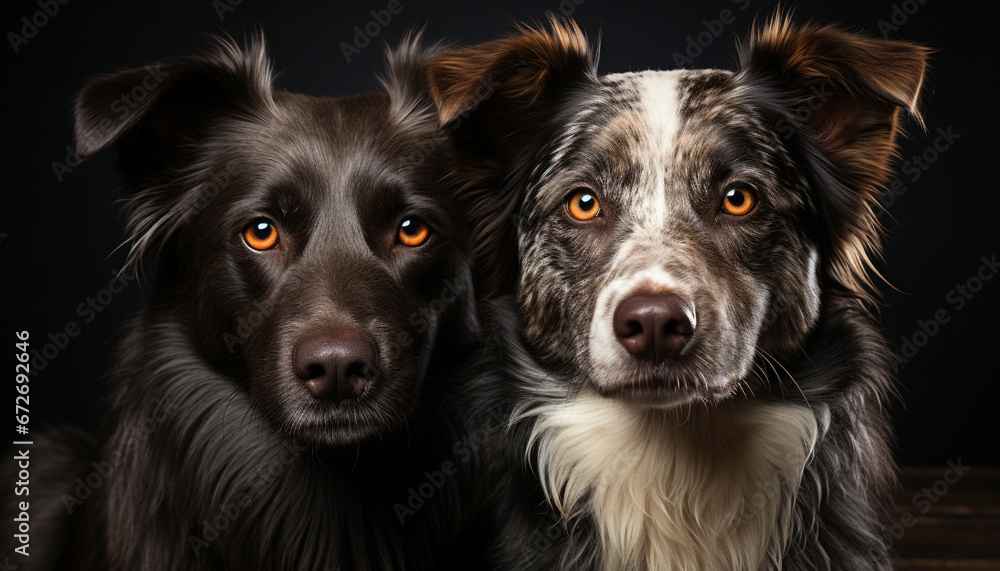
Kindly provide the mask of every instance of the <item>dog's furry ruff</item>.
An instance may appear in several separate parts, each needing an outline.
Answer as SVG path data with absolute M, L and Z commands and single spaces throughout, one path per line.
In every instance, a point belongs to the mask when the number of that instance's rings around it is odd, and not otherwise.
M 762 545 L 769 563 L 778 563 L 791 527 L 791 513 L 802 472 L 817 435 L 817 419 L 805 405 L 772 403 L 763 405 L 742 401 L 711 408 L 695 406 L 679 411 L 646 410 L 612 402 L 585 391 L 565 402 L 535 407 L 525 414 L 534 419 L 529 447 L 534 449 L 543 489 L 565 520 L 586 513 L 601 523 L 602 547 L 608 570 L 653 569 L 668 571 L 711 569 L 758 569 Z

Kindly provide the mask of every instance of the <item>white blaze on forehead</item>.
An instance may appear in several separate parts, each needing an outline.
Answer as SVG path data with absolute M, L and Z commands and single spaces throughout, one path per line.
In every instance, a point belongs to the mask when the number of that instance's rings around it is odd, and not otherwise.
M 634 112 L 640 136 L 635 147 L 628 150 L 641 169 L 637 188 L 633 189 L 635 202 L 634 214 L 638 215 L 637 226 L 649 229 L 660 229 L 667 220 L 669 210 L 674 206 L 667 199 L 667 187 L 666 182 L 670 160 L 674 153 L 681 122 L 680 114 L 681 94 L 679 81 L 684 71 L 647 71 L 638 73 L 619 74 L 610 76 L 620 82 L 623 87 L 635 91 L 636 97 Z
M 670 153 L 680 127 L 680 91 L 679 87 L 680 71 L 647 71 L 634 75 L 632 80 L 639 93 L 638 110 L 644 122 L 650 149 L 650 156 L 662 157 Z

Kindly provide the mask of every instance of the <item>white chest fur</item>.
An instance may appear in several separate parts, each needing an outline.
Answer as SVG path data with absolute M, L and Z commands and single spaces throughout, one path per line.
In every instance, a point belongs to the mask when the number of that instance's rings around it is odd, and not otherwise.
M 710 408 L 696 404 L 669 411 L 640 408 L 585 392 L 570 402 L 539 407 L 525 414 L 536 419 L 532 439 L 537 448 L 538 470 L 547 495 L 567 520 L 589 512 L 599 527 L 604 566 L 609 571 L 757 570 L 768 557 L 776 557 L 786 539 L 789 517 L 802 472 L 817 435 L 817 419 L 806 406 L 741 400 Z

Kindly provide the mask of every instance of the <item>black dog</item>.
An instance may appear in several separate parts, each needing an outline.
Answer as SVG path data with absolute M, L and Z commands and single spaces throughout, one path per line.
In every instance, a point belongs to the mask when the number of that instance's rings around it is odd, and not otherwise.
M 277 90 L 261 39 L 245 50 L 222 40 L 206 55 L 96 78 L 80 92 L 76 112 L 77 151 L 85 158 L 112 146 L 118 151 L 131 264 L 151 267 L 146 306 L 128 327 L 117 357 L 105 437 L 96 457 L 82 463 L 106 477 L 89 498 L 77 497 L 69 478 L 51 490 L 33 489 L 39 509 L 51 514 L 64 505 L 74 512 L 71 530 L 52 530 L 51 541 L 69 535 L 58 569 L 168 570 L 213 569 L 366 570 L 467 568 L 476 551 L 470 540 L 475 460 L 455 453 L 464 419 L 456 394 L 477 338 L 466 231 L 443 180 L 453 164 L 427 86 L 425 62 L 430 52 L 413 36 L 389 54 L 384 93 L 324 100 Z M 150 94 L 126 110 L 118 98 L 143 84 Z M 48 472 L 67 473 L 72 462 L 64 459 Z
M 501 493 L 499 569 L 597 569 L 644 571 L 719 569 L 887 569 L 891 567 L 887 527 L 895 478 L 885 406 L 894 386 L 892 352 L 874 315 L 869 258 L 879 252 L 879 227 L 871 211 L 875 195 L 887 180 L 902 112 L 918 116 L 928 50 L 908 43 L 872 39 L 833 27 L 792 25 L 780 16 L 760 28 L 740 48 L 741 69 L 596 74 L 596 54 L 575 24 L 554 22 L 549 31 L 526 28 L 512 37 L 436 56 L 429 72 L 443 121 L 468 113 L 454 133 L 481 266 L 477 274 L 489 294 L 513 293 L 514 307 L 496 302 L 497 323 L 509 330 L 500 347 L 511 381 L 486 380 L 481 390 L 511 421 L 512 474 Z M 542 506 L 548 498 L 570 533 L 563 537 Z M 525 453 L 539 475 L 524 468 Z

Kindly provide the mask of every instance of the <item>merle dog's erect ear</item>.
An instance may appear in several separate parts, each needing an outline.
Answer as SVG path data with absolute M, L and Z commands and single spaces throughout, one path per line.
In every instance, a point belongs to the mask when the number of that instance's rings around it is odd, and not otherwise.
M 217 39 L 211 50 L 202 55 L 96 77 L 88 82 L 76 98 L 74 135 L 77 154 L 84 160 L 109 147 L 116 147 L 119 152 L 119 165 L 125 174 L 153 175 L 158 170 L 168 168 L 179 159 L 180 149 L 203 134 L 219 115 L 234 113 L 252 114 L 273 107 L 271 67 L 266 55 L 262 36 L 258 35 L 245 50 L 228 39 Z
M 591 50 L 586 38 L 575 22 L 550 16 L 548 29 L 519 25 L 518 33 L 498 40 L 442 53 L 432 59 L 429 71 L 430 81 L 442 125 L 454 124 L 460 116 L 473 114 L 482 121 L 476 125 L 488 130 L 475 134 L 489 138 L 494 145 L 501 145 L 501 150 L 521 148 L 524 139 L 533 132 L 537 120 L 545 117 L 545 112 L 559 92 L 596 81 L 596 50 Z
M 512 216 L 520 203 L 519 189 L 503 186 L 504 173 L 518 155 L 530 156 L 552 136 L 546 128 L 560 102 L 578 91 L 597 84 L 597 50 L 590 47 L 585 35 L 573 21 L 550 16 L 548 28 L 520 26 L 517 33 L 502 39 L 441 53 L 430 60 L 429 77 L 441 124 L 448 127 L 455 141 L 459 160 L 456 175 L 464 185 L 460 195 L 469 213 L 477 265 L 477 293 L 486 298 L 510 290 L 517 273 L 515 229 Z
M 765 82 L 784 93 L 787 101 L 797 101 L 800 115 L 818 147 L 839 167 L 848 171 L 863 186 L 881 182 L 887 169 L 901 108 L 922 122 L 920 110 L 929 49 L 907 42 L 876 39 L 848 32 L 832 26 L 793 26 L 786 17 L 776 16 L 763 26 L 754 30 L 741 51 L 741 76 L 755 83 Z
M 737 84 L 761 95 L 759 100 L 775 98 L 778 134 L 787 139 L 798 137 L 813 151 L 810 158 L 821 178 L 826 224 L 824 252 L 830 277 L 864 299 L 868 299 L 873 285 L 867 273 L 872 267 L 869 255 L 880 249 L 880 227 L 872 211 L 873 203 L 888 181 L 902 113 L 908 113 L 923 127 L 921 108 L 927 89 L 928 48 L 902 41 L 875 39 L 827 25 L 792 26 L 787 16 L 777 14 L 764 25 L 755 28 L 740 49 L 741 68 L 736 78 Z

